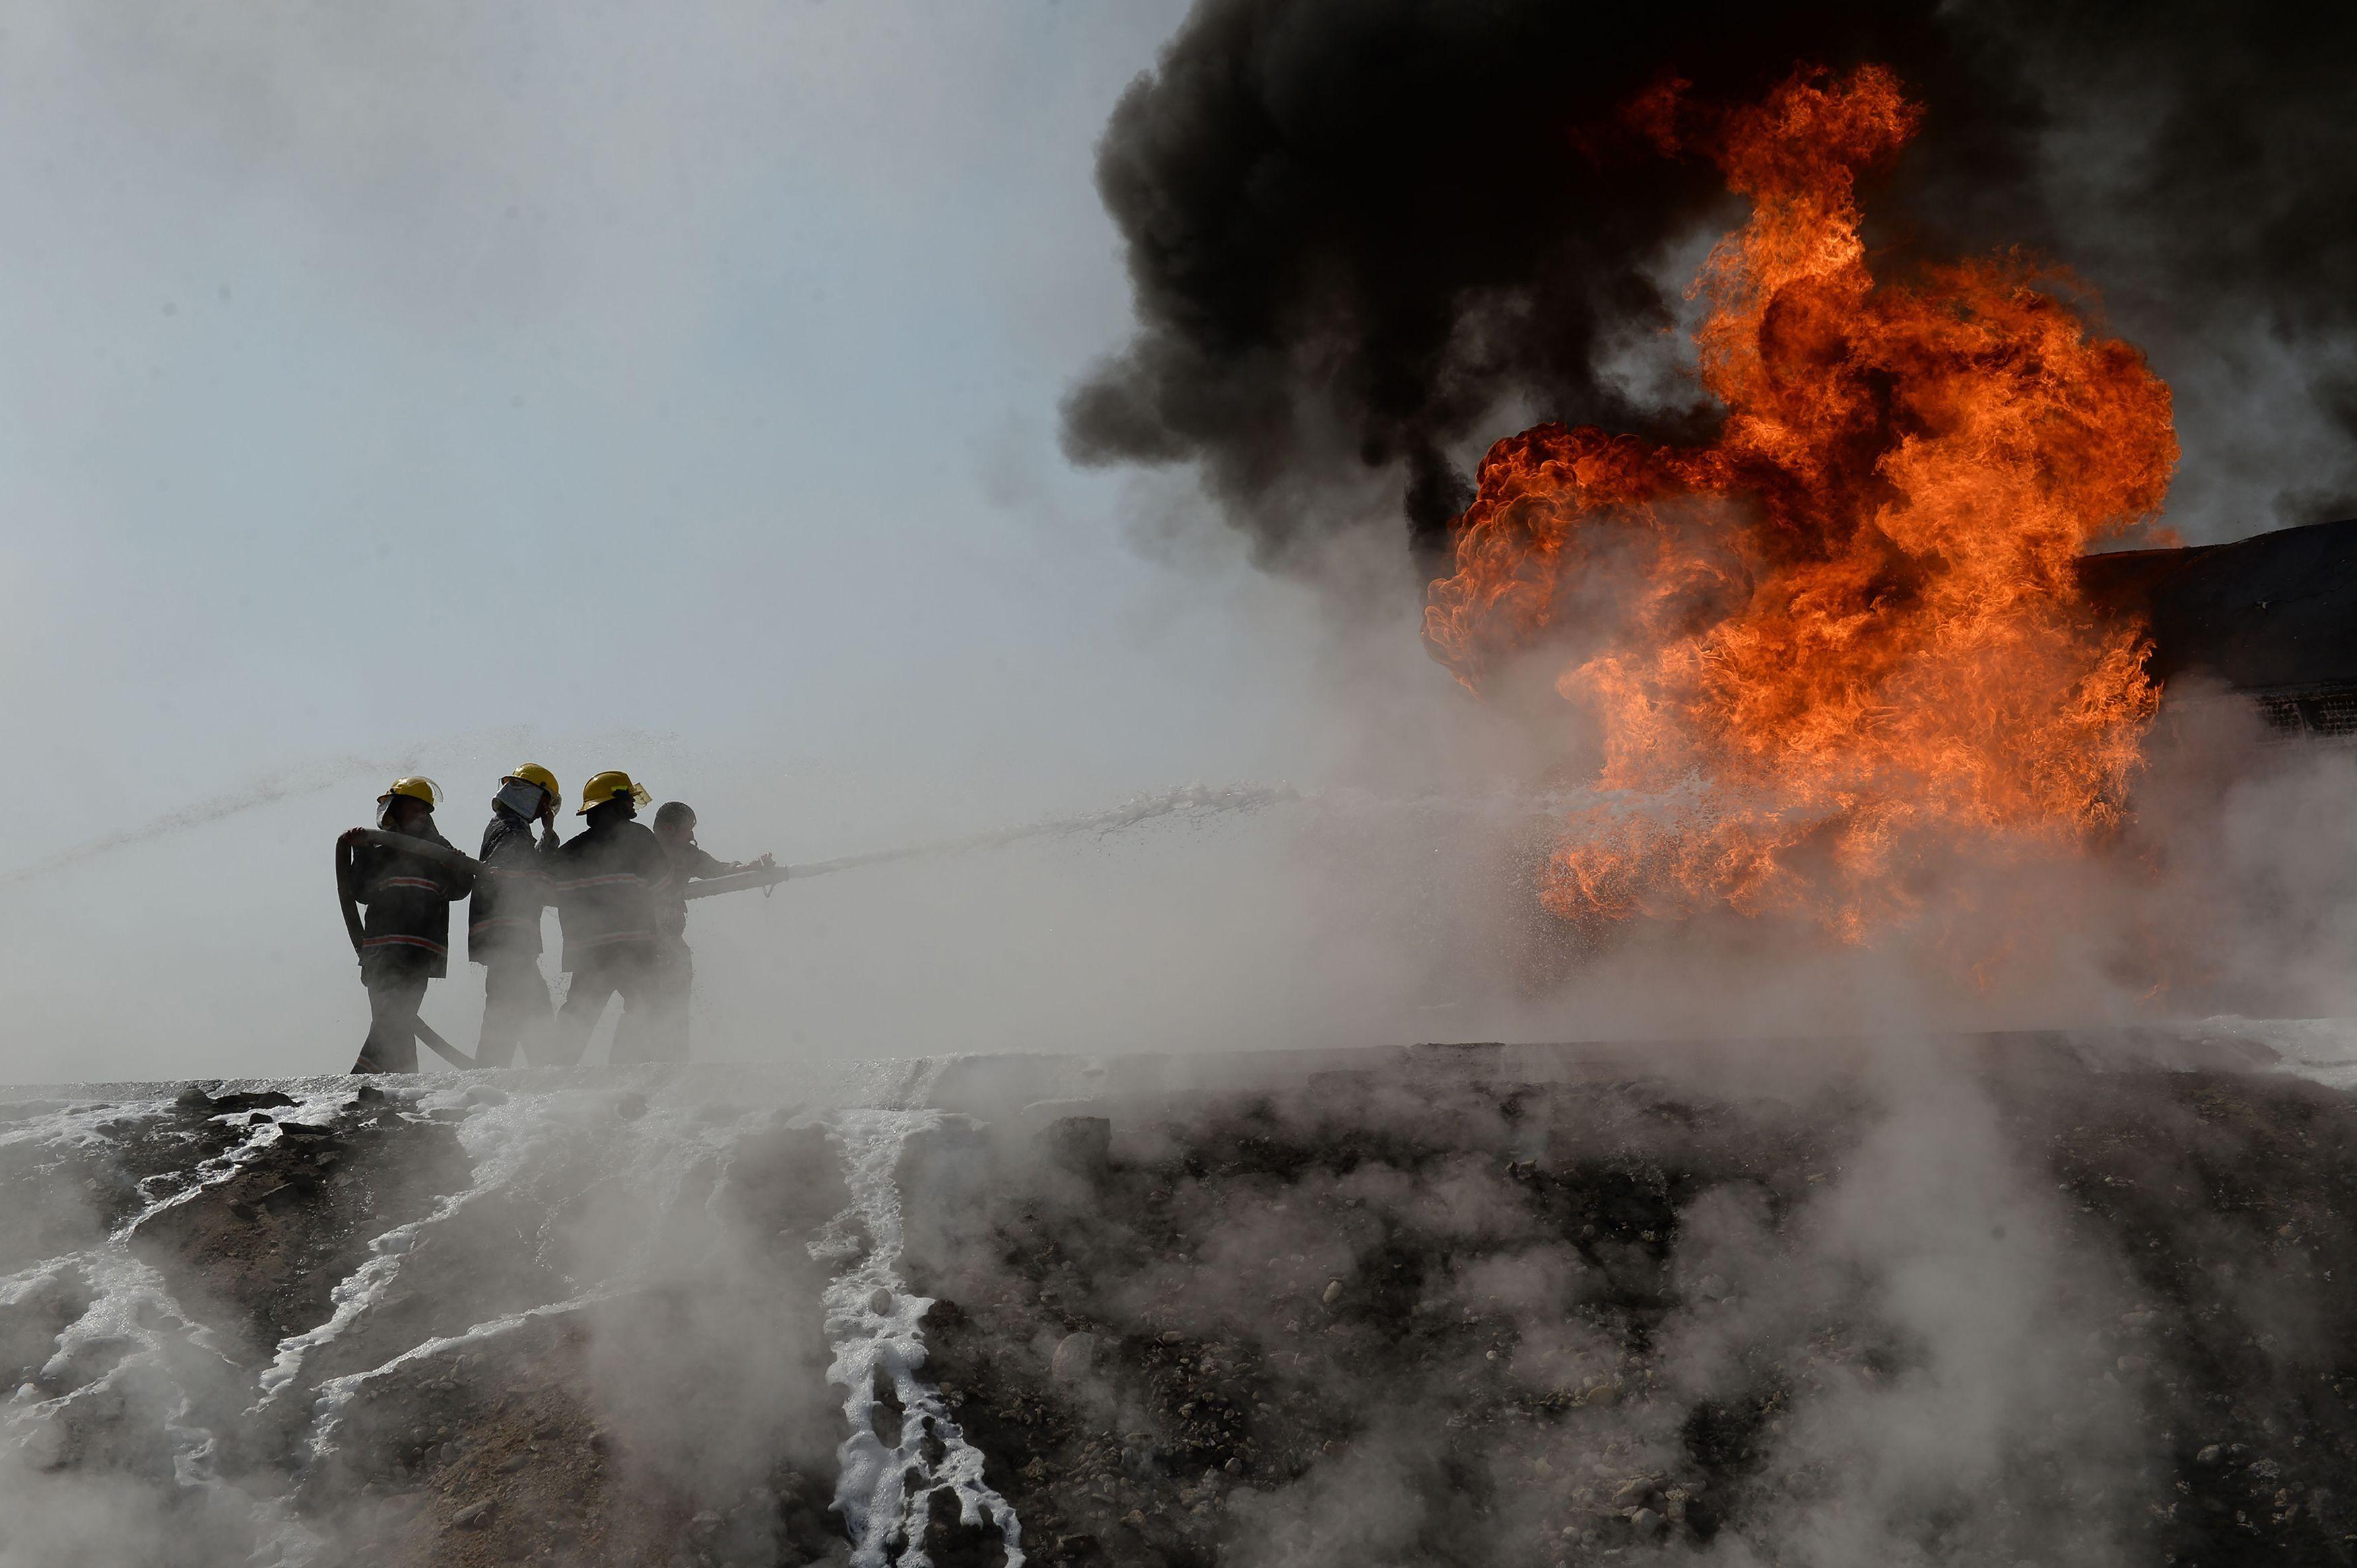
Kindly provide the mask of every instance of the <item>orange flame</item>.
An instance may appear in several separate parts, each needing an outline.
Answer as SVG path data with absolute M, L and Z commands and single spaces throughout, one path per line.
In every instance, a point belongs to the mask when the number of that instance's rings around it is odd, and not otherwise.
M 1875 280 L 1860 239 L 1855 177 L 1899 151 L 1921 119 L 1889 71 L 1868 66 L 1840 78 L 1809 70 L 1719 124 L 1710 146 L 1732 189 L 1754 202 L 1749 223 L 1719 243 L 1695 286 L 1710 306 L 1697 335 L 1702 384 L 1727 410 L 1715 443 L 1683 448 L 1551 423 L 1498 443 L 1482 462 L 1477 498 L 1458 523 L 1455 575 L 1430 585 L 1425 631 L 1431 652 L 1477 692 L 1510 655 L 1553 635 L 1587 638 L 1555 688 L 1601 722 L 1600 789 L 1632 794 L 1571 821 L 1541 878 L 1546 907 L 1570 918 L 1684 915 L 1712 907 L 1804 915 L 1855 941 L 1920 906 L 1921 878 L 1948 858 L 2065 852 L 2117 822 L 2156 699 L 2140 632 L 2094 617 L 2078 593 L 2073 565 L 2090 543 L 2147 521 L 2160 507 L 2177 456 L 2169 390 L 2130 345 L 2093 335 L 2045 273 L 2016 255 L 1936 267 L 1906 285 Z M 1636 577 L 1608 625 L 1583 624 L 1573 600 L 1619 570 Z M 1640 113 L 1666 147 L 1674 107 L 1656 93 Z

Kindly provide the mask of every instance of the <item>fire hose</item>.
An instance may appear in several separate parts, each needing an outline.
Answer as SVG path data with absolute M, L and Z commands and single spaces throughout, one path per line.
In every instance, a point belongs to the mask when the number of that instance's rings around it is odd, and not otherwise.
M 1022 828 L 957 840 L 856 854 L 826 860 L 787 865 L 759 866 L 692 883 L 683 896 L 692 899 L 742 890 L 771 888 L 781 883 L 853 868 L 970 850 L 1036 836 L 1041 828 Z
M 772 865 L 754 867 L 719 876 L 693 882 L 684 889 L 683 897 L 693 899 L 741 890 L 769 889 L 793 877 L 806 876 L 817 869 L 832 869 L 825 867 Z
M 682 896 L 693 899 L 742 890 L 768 889 L 791 879 L 798 880 L 832 872 L 938 854 L 971 846 L 971 841 L 955 842 L 866 853 L 791 865 L 757 866 L 719 876 L 694 881 Z M 1006 837 L 1027 836 L 1019 832 Z

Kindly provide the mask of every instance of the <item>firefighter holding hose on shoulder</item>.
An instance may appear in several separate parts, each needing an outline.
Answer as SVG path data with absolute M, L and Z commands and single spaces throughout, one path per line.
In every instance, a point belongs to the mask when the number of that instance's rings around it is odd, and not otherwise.
M 447 975 L 449 905 L 470 893 L 474 878 L 434 825 L 433 812 L 442 795 L 431 779 L 414 776 L 397 779 L 378 800 L 378 828 L 383 834 L 420 841 L 420 854 L 393 844 L 364 842 L 368 830 L 352 829 L 339 838 L 339 880 L 371 1005 L 371 1026 L 353 1073 L 417 1071 L 416 1017 L 429 982 Z M 352 912 L 353 904 L 366 905 L 364 922 Z M 436 845 L 447 859 L 430 854 Z
M 541 967 L 543 912 L 552 897 L 558 838 L 554 820 L 563 799 L 554 774 L 538 764 L 525 763 L 502 779 L 482 841 L 468 929 L 468 958 L 485 967 L 485 1008 L 475 1063 L 481 1068 L 506 1067 L 523 1045 L 527 1058 L 544 1053 L 554 1006 Z M 536 823 L 543 832 L 535 843 L 533 831 Z
M 689 1056 L 689 1009 L 693 983 L 693 956 L 684 940 L 688 883 L 776 865 L 769 854 L 752 861 L 723 862 L 702 848 L 695 841 L 696 814 L 689 805 L 676 800 L 664 803 L 656 812 L 653 831 L 667 856 L 668 870 L 657 888 L 656 1008 L 650 1047 L 652 1059 L 682 1061 Z
M 669 871 L 669 862 L 652 831 L 635 820 L 638 809 L 652 802 L 649 792 L 620 769 L 596 774 L 584 788 L 578 813 L 587 819 L 587 831 L 565 843 L 553 860 L 563 940 L 563 966 L 573 977 L 556 1023 L 555 1062 L 562 1067 L 577 1064 L 610 996 L 620 993 L 625 1010 L 615 1036 L 611 1059 L 617 1064 L 646 1060 L 656 998 L 656 888 Z

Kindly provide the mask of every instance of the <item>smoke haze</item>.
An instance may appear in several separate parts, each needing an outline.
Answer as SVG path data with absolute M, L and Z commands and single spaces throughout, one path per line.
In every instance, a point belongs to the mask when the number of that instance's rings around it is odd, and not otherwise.
M 2199 542 L 2357 511 L 2357 427 L 2349 390 L 2357 322 L 2343 282 L 2356 232 L 2357 130 L 2343 103 L 2353 24 L 2339 14 L 2266 20 L 2194 5 L 1687 6 L 1656 11 L 1554 5 L 1206 0 L 1115 109 L 1098 155 L 1097 182 L 1124 234 L 1139 324 L 1134 341 L 1074 387 L 1065 404 L 1065 448 L 1085 463 L 1190 464 L 1264 563 L 1314 571 L 1317 538 L 1358 528 L 1398 529 L 1426 561 L 1470 494 L 1469 469 L 1490 442 L 1544 418 L 1663 438 L 1691 434 L 1712 416 L 1679 371 L 1684 264 L 1737 214 L 1703 157 L 1664 158 L 1620 118 L 1634 95 L 1674 77 L 1719 103 L 1749 102 L 1798 64 L 1889 63 L 1929 112 L 1921 137 L 1867 202 L 1878 265 L 2025 244 L 2072 269 L 2107 305 L 2109 329 L 2143 347 L 2174 388 L 2186 456 L 2168 521 Z
M 587 1529 L 581 1477 L 603 1472 L 607 1560 L 834 1561 L 844 1415 L 881 1401 L 825 1370 L 898 1337 L 899 1388 L 963 1411 L 1006 1497 L 1034 1483 L 1008 1434 L 1065 1421 L 1114 1437 L 1088 1464 L 1174 1484 L 1258 1568 L 1366 1559 L 1550 1562 L 1620 1494 L 1745 1517 L 1722 1562 L 2129 1563 L 2169 1466 L 2269 1416 L 2211 1409 L 2220 1386 L 2287 1408 L 2349 1338 L 2313 1269 L 2352 1255 L 2298 1108 L 2339 1150 L 2337 1099 L 2293 1080 L 2088 1074 L 1970 1072 L 1935 1032 L 2352 1009 L 2357 840 L 2345 750 L 2268 743 L 2234 703 L 2176 693 L 2120 842 L 2066 865 L 1929 866 L 1920 918 L 1870 948 L 1734 916 L 1596 930 L 1542 912 L 1533 870 L 1596 757 L 1535 661 L 1474 703 L 1419 644 L 1421 568 L 1486 442 L 1543 414 L 1690 435 L 1678 290 L 1732 212 L 1706 167 L 1641 150 L 1612 113 L 1666 70 L 1735 100 L 1809 59 L 1892 60 L 1932 117 L 1873 213 L 1894 254 L 2029 242 L 2076 266 L 2176 387 L 2188 452 L 2169 521 L 2195 539 L 2343 509 L 2354 494 L 2343 21 L 2261 28 L 2175 5 L 1620 9 L 1286 0 L 1096 8 L 730 4 L 529 16 L 470 6 L 18 7 L 0 52 L 0 188 L 22 231 L 1 262 L 0 713 L 18 763 L 0 882 L 0 1076 L 23 1082 L 332 1073 L 352 1059 L 367 1009 L 332 903 L 328 847 L 398 768 L 443 783 L 442 831 L 470 849 L 500 775 L 528 757 L 578 782 L 613 765 L 696 807 L 707 849 L 802 863 L 946 842 L 968 846 L 693 905 L 699 1057 L 760 1065 L 633 1078 L 529 1072 L 224 1097 L 46 1092 L 0 1116 L 0 1364 L 22 1369 L 0 1467 L 0 1563 L 242 1561 L 254 1529 L 308 1520 L 341 1547 L 425 1520 L 480 1559 Z M 1629 1049 L 1536 1089 L 1372 1054 L 1279 1092 L 1189 1095 L 1253 1048 L 1677 1036 L 1748 1041 L 1736 1050 Z M 1288 1471 L 1165 1463 L 1200 1412 L 1176 1402 L 1177 1337 L 1198 1380 L 1333 1418 Z M 1020 838 L 1007 832 L 1197 782 L 1258 803 Z M 1748 1445 L 1733 1486 L 1688 1496 L 1695 1425 L 1725 1418 Z M 992 1325 L 969 1388 L 920 1387 L 975 1351 L 910 1293 L 940 1288 Z M 457 962 L 423 1015 L 471 1043 L 481 972 Z M 1111 1118 L 1094 1165 L 1032 1135 L 1075 1106 Z M 1005 1056 L 899 1074 L 863 1058 Z M 1469 1420 L 1478 1464 L 1435 1458 Z

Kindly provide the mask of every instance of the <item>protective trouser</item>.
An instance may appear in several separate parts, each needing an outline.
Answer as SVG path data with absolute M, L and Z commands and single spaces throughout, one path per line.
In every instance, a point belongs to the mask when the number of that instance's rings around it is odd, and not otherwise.
M 355 1073 L 395 1072 L 413 1073 L 418 1070 L 415 1029 L 417 1015 L 430 979 L 421 968 L 389 966 L 363 973 L 371 1004 L 371 1028 L 351 1071 Z
M 532 1061 L 548 1053 L 547 1036 L 554 1012 L 549 988 L 535 957 L 516 955 L 497 960 L 485 965 L 485 1008 L 477 1053 L 478 1065 L 486 1068 L 505 1067 L 516 1059 L 520 1046 L 525 1061 Z
M 624 1056 L 619 1035 L 614 1060 L 619 1064 L 627 1061 L 685 1061 L 690 1054 L 690 1004 L 693 983 L 693 954 L 683 940 L 667 937 L 661 940 L 656 952 L 646 1027 L 634 1038 L 632 1055 Z
M 619 993 L 625 1007 L 614 1038 L 611 1059 L 617 1063 L 647 1059 L 639 1042 L 650 1027 L 655 1004 L 654 956 L 645 946 L 624 946 L 574 972 L 565 1003 L 557 1013 L 553 1052 L 554 1066 L 577 1066 L 610 998 Z

